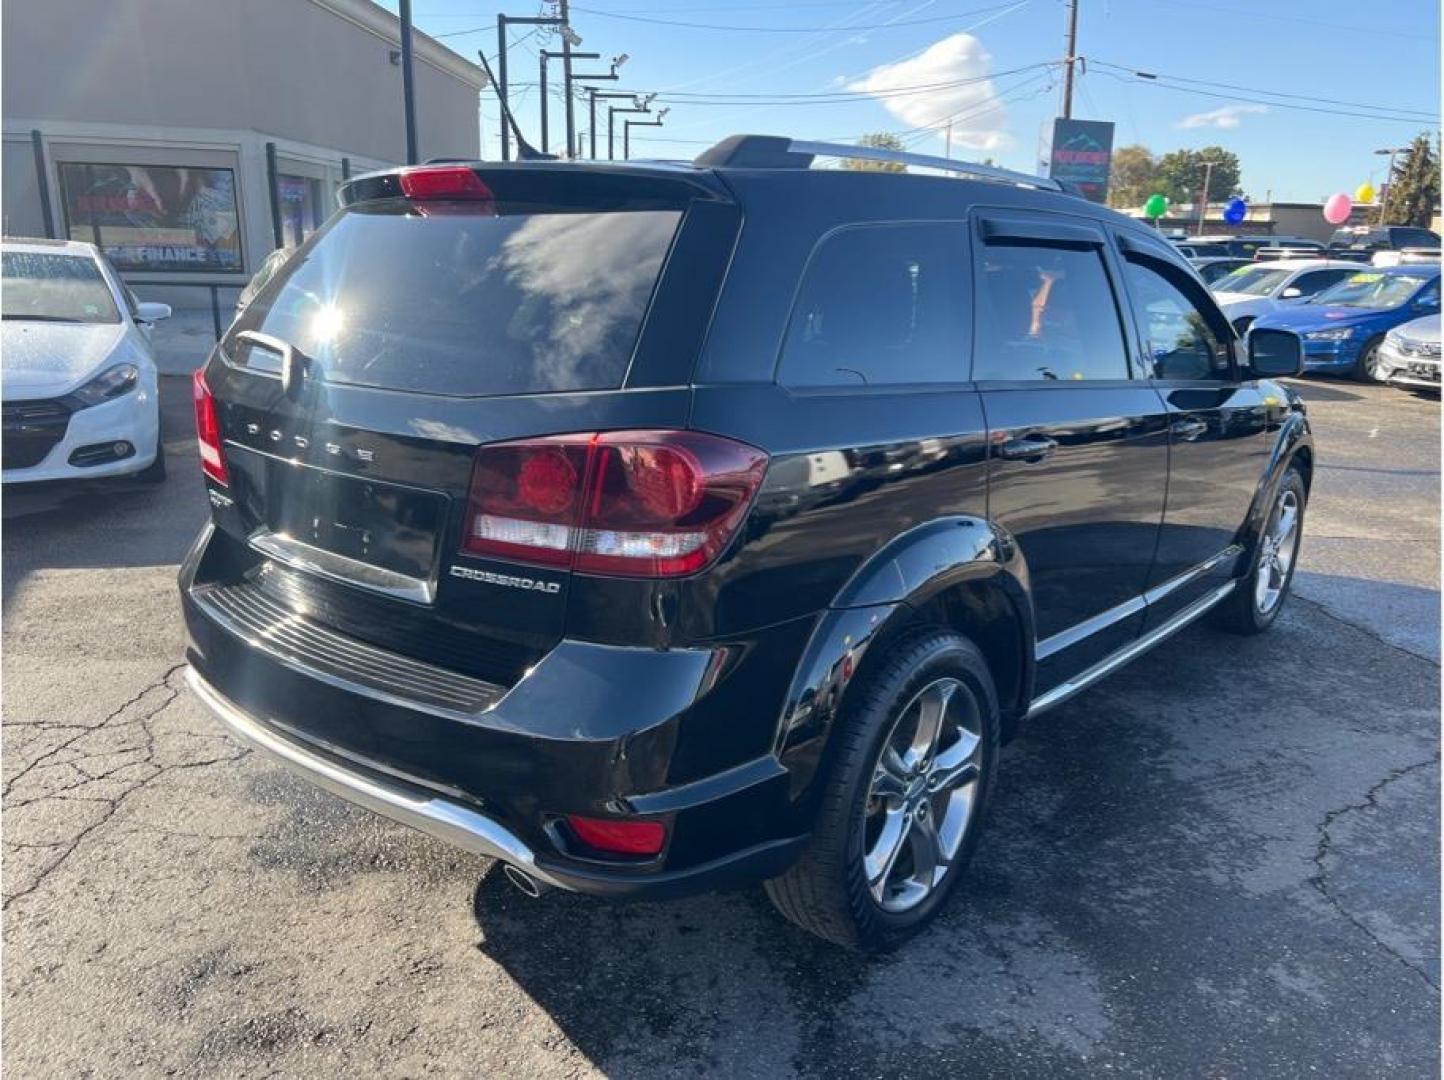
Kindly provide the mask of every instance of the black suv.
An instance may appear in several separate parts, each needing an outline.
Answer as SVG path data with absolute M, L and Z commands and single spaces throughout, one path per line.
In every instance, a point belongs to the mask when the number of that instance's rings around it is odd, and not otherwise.
M 787 918 L 837 943 L 886 949 L 920 928 L 948 897 L 974 847 L 1003 744 L 1024 719 L 1058 704 L 1208 612 L 1242 633 L 1267 628 L 1288 591 L 1314 462 L 1303 404 L 1267 377 L 1300 370 L 1298 337 L 1255 330 L 1246 353 L 1188 263 L 1154 231 L 1035 178 L 946 161 L 947 177 L 809 168 L 815 156 L 857 156 L 856 149 L 741 135 L 687 165 L 544 162 L 427 165 L 355 177 L 341 189 L 342 208 L 258 291 L 193 382 L 201 453 L 213 514 L 180 573 L 192 688 L 235 731 L 343 797 L 501 862 L 518 887 L 651 897 L 760 879 Z

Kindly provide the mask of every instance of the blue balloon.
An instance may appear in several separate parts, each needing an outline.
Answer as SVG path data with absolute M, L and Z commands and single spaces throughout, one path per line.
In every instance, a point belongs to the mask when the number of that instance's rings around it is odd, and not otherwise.
M 1240 198 L 1234 198 L 1227 203 L 1223 212 L 1223 220 L 1229 224 L 1239 224 L 1246 218 L 1248 210 L 1246 202 Z

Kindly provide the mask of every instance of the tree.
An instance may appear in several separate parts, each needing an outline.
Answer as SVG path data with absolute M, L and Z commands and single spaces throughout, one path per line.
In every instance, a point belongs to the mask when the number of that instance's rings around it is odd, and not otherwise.
M 1389 182 L 1387 217 L 1380 224 L 1408 225 L 1428 228 L 1440 205 L 1440 173 L 1439 156 L 1431 146 L 1428 134 L 1419 134 L 1397 161 Z
M 900 163 L 857 158 L 849 158 L 843 160 L 843 167 L 847 169 L 861 171 L 906 172 L 906 166 Z M 858 145 L 896 151 L 904 151 L 905 147 L 900 137 L 890 132 L 881 132 L 862 136 L 858 141 Z
M 1216 203 L 1242 194 L 1240 186 L 1240 165 L 1236 155 L 1217 146 L 1210 146 L 1197 150 L 1182 149 L 1168 153 L 1158 161 L 1155 190 L 1161 191 L 1172 203 L 1192 202 L 1198 195 L 1204 181 L 1207 162 L 1215 162 L 1209 178 L 1207 201 Z
M 1108 201 L 1110 206 L 1120 208 L 1141 206 L 1154 191 L 1157 161 L 1147 147 L 1135 144 L 1118 149 L 1112 156 Z

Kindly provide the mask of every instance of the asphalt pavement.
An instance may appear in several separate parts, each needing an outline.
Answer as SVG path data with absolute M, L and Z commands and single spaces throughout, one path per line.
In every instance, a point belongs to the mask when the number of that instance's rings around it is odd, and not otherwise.
M 894 956 L 866 960 L 817 942 L 786 924 L 753 889 L 666 904 L 618 905 L 554 892 L 535 902 L 512 890 L 493 865 L 353 809 L 233 743 L 182 686 L 175 569 L 206 513 L 183 380 L 162 386 L 171 478 L 158 489 L 115 483 L 3 494 L 4 1072 L 15 1077 L 488 1075 L 537 1077 L 1328 1076 L 1437 1076 L 1439 1056 L 1439 401 L 1399 391 L 1325 380 L 1303 382 L 1319 444 L 1297 590 L 1271 634 L 1245 640 L 1194 627 L 1091 691 L 1029 725 L 1003 755 L 995 812 L 963 890 L 934 927 Z

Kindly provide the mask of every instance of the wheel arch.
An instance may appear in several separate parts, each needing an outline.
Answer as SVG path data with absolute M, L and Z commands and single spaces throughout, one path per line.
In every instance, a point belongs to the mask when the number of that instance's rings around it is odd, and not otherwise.
M 803 799 L 825 762 L 834 722 L 849 690 L 896 641 L 926 627 L 945 627 L 967 636 L 983 653 L 998 690 L 1005 739 L 1013 733 L 1032 695 L 1034 622 L 1026 565 L 1013 537 L 981 517 L 955 516 L 930 522 L 896 538 L 859 568 L 818 621 L 794 675 L 778 722 L 776 752 L 791 776 L 793 799 Z

